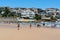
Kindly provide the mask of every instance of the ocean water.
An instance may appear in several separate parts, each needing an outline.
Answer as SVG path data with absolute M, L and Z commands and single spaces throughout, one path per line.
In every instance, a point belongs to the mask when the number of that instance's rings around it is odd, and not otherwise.
M 30 25 L 31 23 L 32 27 L 37 27 L 38 23 L 40 26 L 40 27 L 44 27 L 55 28 L 60 28 L 60 22 L 20 22 L 20 27 L 30 27 Z M 5 24 L 0 24 L 0 27 L 9 27 L 9 29 L 11 25 L 11 29 L 13 27 L 13 28 L 17 28 L 17 22 L 16 25 L 13 23 L 9 25 Z M 44 24 L 46 25 L 43 25 Z M 13 25 L 14 26 L 12 26 L 12 25 Z
M 60 28 L 60 22 L 24 22 L 19 23 L 21 24 L 21 27 L 28 27 L 31 23 L 32 27 L 35 27 L 39 24 L 42 28 L 43 24 L 44 23 L 45 24 L 44 27 L 53 27 L 54 26 L 56 28 Z

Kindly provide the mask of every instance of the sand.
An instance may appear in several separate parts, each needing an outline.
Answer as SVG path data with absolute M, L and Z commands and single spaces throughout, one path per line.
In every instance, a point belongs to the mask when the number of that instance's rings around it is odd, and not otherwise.
M 0 27 L 0 40 L 60 40 L 60 29 L 52 28 L 45 28 L 41 27 L 41 28 L 32 27 L 31 30 L 28 26 L 28 28 L 23 28 L 25 27 L 21 28 L 19 29 L 21 30 L 17 30 L 17 27 L 13 28 L 9 28 L 5 27 L 7 28 L 3 27 Z M 14 26 L 16 25 L 11 25 Z

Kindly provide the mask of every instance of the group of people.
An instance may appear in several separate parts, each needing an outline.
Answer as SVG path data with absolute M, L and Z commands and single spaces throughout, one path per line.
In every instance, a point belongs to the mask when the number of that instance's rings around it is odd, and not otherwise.
M 20 27 L 20 23 L 18 23 L 17 28 L 18 26 L 18 31 Z M 54 28 L 56 27 L 56 24 L 55 24 L 50 27 Z M 41 27 L 41 25 L 39 24 L 37 24 L 37 27 Z M 32 25 L 30 22 L 30 27 L 31 29 Z M 45 26 L 45 23 L 43 23 L 43 26 Z
M 17 28 L 18 26 L 18 31 L 20 27 L 20 23 L 18 23 Z M 30 22 L 30 27 L 31 29 L 32 25 Z M 37 23 L 37 27 L 40 27 L 39 23 L 38 25 Z

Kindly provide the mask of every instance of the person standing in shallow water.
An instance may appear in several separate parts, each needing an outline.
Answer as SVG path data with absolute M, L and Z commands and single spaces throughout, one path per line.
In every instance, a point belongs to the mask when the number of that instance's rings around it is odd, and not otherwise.
M 19 30 L 20 24 L 19 22 L 17 28 L 18 26 L 18 30 Z

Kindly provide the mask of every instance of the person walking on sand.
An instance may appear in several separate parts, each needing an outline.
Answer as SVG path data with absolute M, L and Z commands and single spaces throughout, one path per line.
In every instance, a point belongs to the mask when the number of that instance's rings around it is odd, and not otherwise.
M 39 23 L 38 25 L 37 23 L 37 27 L 40 27 Z
M 19 30 L 20 24 L 19 22 L 17 28 L 18 26 L 18 30 Z
M 32 27 L 31 23 L 30 25 L 30 29 Z

